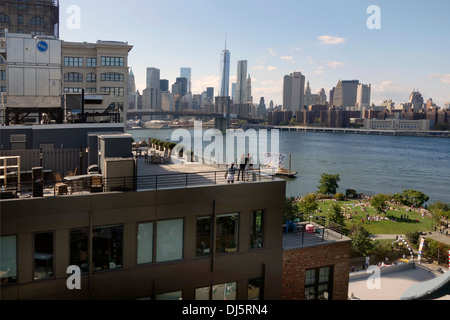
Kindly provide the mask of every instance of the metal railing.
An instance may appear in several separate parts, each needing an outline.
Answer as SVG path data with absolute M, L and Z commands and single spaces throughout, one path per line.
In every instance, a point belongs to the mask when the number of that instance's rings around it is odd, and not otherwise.
M 69 180 L 55 181 L 51 180 L 34 182 L 28 181 L 17 183 L 8 183 L 6 190 L 2 190 L 0 199 L 7 199 L 25 197 L 34 197 L 68 195 L 86 192 L 94 193 L 99 192 L 114 192 L 118 191 L 123 192 L 184 188 L 228 184 L 226 176 L 226 170 L 215 171 L 184 173 L 176 173 L 131 177 L 101 178 L 98 184 L 93 177 L 84 175 L 77 179 L 75 175 Z M 259 170 L 249 170 L 247 179 L 246 183 L 275 180 L 274 176 L 263 173 Z

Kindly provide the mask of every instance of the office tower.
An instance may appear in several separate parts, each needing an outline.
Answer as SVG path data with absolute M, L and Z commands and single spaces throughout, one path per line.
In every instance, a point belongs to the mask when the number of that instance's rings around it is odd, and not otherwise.
M 232 83 L 231 96 L 231 97 L 233 100 L 234 101 L 236 97 L 236 83 Z
M 340 80 L 335 88 L 333 102 L 336 107 L 355 107 L 357 100 L 357 94 L 359 82 L 358 80 Z
M 151 68 L 147 68 L 147 72 L 146 87 L 149 88 L 160 88 L 160 70 L 156 68 L 152 67 Z
M 210 99 L 214 98 L 214 87 L 207 87 L 207 92 L 206 90 L 207 95 L 206 93 L 207 98 L 212 98 Z
M 132 68 L 130 68 L 130 71 L 128 75 L 128 84 L 127 88 L 128 94 L 134 93 L 136 91 L 135 78 L 134 74 L 132 70 Z
M 264 97 L 261 97 L 260 100 L 260 102 L 258 106 L 257 113 L 258 116 L 263 117 L 267 115 L 267 110 Z
M 410 95 L 409 102 L 414 112 L 416 112 L 420 110 L 423 106 L 424 102 L 424 100 L 421 93 L 418 91 L 414 90 Z
M 220 65 L 220 82 L 219 95 L 220 97 L 224 97 L 229 96 L 229 87 L 230 65 L 230 54 L 229 50 L 226 49 L 226 45 L 225 44 L 225 49 L 222 51 Z
M 181 97 L 185 96 L 189 91 L 188 90 L 188 79 L 183 77 L 179 77 L 177 78 L 176 79 L 176 83 L 180 85 L 180 90 L 179 95 L 180 93 Z
M 359 84 L 357 90 L 357 103 L 358 107 L 366 107 L 370 106 L 371 92 L 371 84 L 366 85 L 364 84 Z
M 237 75 L 236 90 L 236 94 L 234 99 L 233 99 L 235 104 L 247 103 L 246 93 L 247 67 L 247 61 L 245 60 L 241 60 L 237 62 Z
M 251 78 L 249 73 L 246 83 L 246 99 L 245 103 L 252 103 L 253 101 L 252 95 L 252 91 Z
M 274 103 L 272 99 L 269 104 L 269 110 L 272 111 L 274 110 Z
M 14 0 L 7 1 L 1 1 L 0 6 L 1 10 L 0 19 L 0 37 L 5 37 L 5 29 L 8 29 L 9 33 L 31 34 L 32 36 L 41 35 L 46 35 L 59 37 L 59 1 L 51 0 L 32 1 Z
M 167 91 L 163 91 L 162 94 L 161 99 L 162 97 L 162 110 L 165 111 L 174 111 L 175 109 L 174 98 L 174 94 Z
M 304 102 L 305 80 L 305 76 L 300 72 L 295 72 L 288 75 L 284 76 L 283 87 L 283 111 L 298 111 L 304 109 Z
M 166 79 L 161 79 L 160 82 L 160 89 L 164 92 L 170 91 L 169 90 L 169 81 Z
M 320 99 L 320 104 L 326 104 L 327 102 L 327 97 L 325 91 L 325 90 L 326 89 L 322 88 L 319 93 Z
M 183 66 L 180 70 L 180 77 L 182 78 L 186 78 L 187 80 L 187 92 L 189 93 L 193 92 L 191 90 L 191 84 L 192 86 L 191 79 L 191 68 L 184 67 L 183 69 Z

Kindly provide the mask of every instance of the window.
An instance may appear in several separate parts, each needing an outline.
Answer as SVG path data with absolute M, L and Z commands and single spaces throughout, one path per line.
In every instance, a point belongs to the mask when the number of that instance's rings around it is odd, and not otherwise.
M 32 36 L 45 35 L 45 32 L 43 31 L 31 31 L 31 34 Z
M 122 57 L 101 57 L 101 65 L 104 66 L 124 66 L 124 58 Z
M 0 86 L 0 93 L 8 91 L 6 89 L 6 86 Z
M 184 222 L 183 219 L 179 219 L 175 220 L 158 221 L 156 225 L 157 226 L 156 239 L 156 262 L 165 262 L 179 260 L 183 259 L 183 226 Z
M 10 149 L 13 150 L 26 150 L 26 134 L 11 134 L 10 137 Z
M 97 58 L 86 58 L 86 66 L 89 67 L 96 67 L 97 65 Z
M 19 25 L 23 24 L 23 16 L 22 15 L 18 15 L 18 24 L 21 24 Z
M 9 16 L 6 15 L 2 13 L 1 15 L 0 13 L 0 23 L 8 24 L 10 23 L 10 19 Z
M 16 235 L 10 236 L 0 236 L 0 285 L 17 282 L 17 262 Z
M 174 292 L 161 294 L 159 294 L 156 296 L 156 300 L 182 300 L 182 291 L 178 291 Z
M 47 232 L 43 233 L 38 233 L 34 235 L 34 279 L 37 280 L 49 278 L 53 278 L 53 265 L 54 245 L 53 232 Z
M 86 88 L 85 92 L 88 93 L 96 93 L 97 91 L 97 89 L 95 88 Z
M 64 89 L 64 93 L 82 93 L 82 90 L 84 89 L 80 88 L 71 88 L 65 87 Z
M 223 253 L 236 252 L 238 247 L 238 219 L 239 215 L 237 214 L 226 214 L 217 216 L 216 227 L 216 253 Z
M 236 300 L 237 296 L 237 282 L 231 282 L 227 283 L 219 284 L 195 289 L 195 300 Z
M 122 87 L 101 87 L 101 91 L 102 93 L 106 93 L 111 94 L 117 96 L 123 96 L 124 94 L 124 88 Z
M 39 149 L 48 150 L 54 150 L 55 148 L 55 144 L 54 142 L 51 142 L 47 143 L 39 143 Z
M 6 80 L 6 70 L 0 70 L 0 80 Z
M 101 75 L 101 81 L 108 81 L 119 82 L 123 82 L 124 80 L 124 75 L 119 73 L 104 73 L 102 74 Z
M 264 216 L 264 212 L 262 211 L 257 211 L 252 213 L 251 219 L 250 240 L 250 248 L 253 249 L 258 248 L 262 248 L 263 246 L 263 240 Z
M 83 82 L 83 74 L 72 72 L 70 73 L 66 73 L 64 76 L 64 81 L 67 82 Z
M 229 283 L 220 284 L 212 286 L 212 300 L 236 300 L 237 296 L 237 282 L 231 282 Z
M 333 267 L 323 267 L 325 268 L 311 269 L 306 271 L 305 280 L 305 300 L 331 300 L 332 286 L 332 273 Z
M 94 73 L 89 73 L 88 75 L 87 73 L 86 80 L 88 82 L 96 82 L 96 74 Z
M 138 223 L 137 242 L 137 263 L 140 264 L 153 263 L 153 223 Z
M 197 220 L 196 243 L 196 256 L 203 256 L 211 254 L 211 244 L 212 232 L 211 228 L 212 224 L 212 218 L 209 216 L 205 217 L 198 217 Z
M 44 26 L 45 22 L 44 24 L 44 19 L 42 17 L 38 16 L 34 17 L 33 17 L 30 22 L 30 25 L 37 26 Z
M 123 251 L 123 226 L 110 226 L 108 227 L 99 227 L 93 229 L 93 235 L 92 239 L 93 243 L 92 251 L 93 267 L 93 271 L 101 271 L 114 269 L 122 267 Z
M 83 58 L 79 57 L 64 57 L 64 66 L 69 66 L 82 67 L 83 65 Z
M 262 286 L 263 280 L 262 278 L 258 278 L 258 279 L 249 280 L 248 285 L 248 300 L 261 300 L 263 299 L 262 295 L 263 289 L 263 284 Z
M 72 230 L 70 233 L 70 265 L 77 265 L 82 270 L 80 271 L 84 273 L 89 271 L 88 254 L 88 229 L 82 229 L 80 230 Z

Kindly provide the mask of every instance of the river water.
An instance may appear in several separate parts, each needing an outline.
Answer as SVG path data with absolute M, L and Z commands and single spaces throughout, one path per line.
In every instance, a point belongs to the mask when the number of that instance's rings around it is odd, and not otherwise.
M 291 169 L 298 172 L 297 179 L 287 179 L 287 196 L 300 196 L 317 191 L 321 174 L 326 173 L 339 174 L 340 178 L 338 192 L 343 192 L 347 189 L 354 189 L 359 193 L 370 195 L 381 193 L 387 193 L 394 194 L 403 190 L 412 189 L 422 191 L 430 197 L 428 204 L 438 201 L 450 203 L 450 138 L 403 136 L 373 135 L 326 133 L 289 132 L 279 132 L 279 152 L 291 156 L 292 162 Z M 173 130 L 144 129 L 127 131 L 137 141 L 151 137 L 170 141 Z M 212 142 L 204 142 L 204 147 Z M 268 141 L 268 152 L 271 146 Z

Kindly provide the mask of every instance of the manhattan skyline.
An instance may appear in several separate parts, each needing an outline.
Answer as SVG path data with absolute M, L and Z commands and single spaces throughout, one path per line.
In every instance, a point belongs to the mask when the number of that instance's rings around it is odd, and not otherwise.
M 412 90 L 420 90 L 425 100 L 430 98 L 441 107 L 450 100 L 450 63 L 447 57 L 450 51 L 448 13 L 450 5 L 447 1 L 435 1 L 428 6 L 419 1 L 365 1 L 343 0 L 339 2 L 331 1 L 231 1 L 226 2 L 199 0 L 189 2 L 178 0 L 167 2 L 133 0 L 128 2 L 116 0 L 92 2 L 81 0 L 74 3 L 61 1 L 60 23 L 60 36 L 63 41 L 94 42 L 98 40 L 127 41 L 133 48 L 129 55 L 128 66 L 133 69 L 136 80 L 136 87 L 141 93 L 146 84 L 146 68 L 151 67 L 161 69 L 161 79 L 168 79 L 172 85 L 180 74 L 180 67 L 189 67 L 192 71 L 192 93 L 200 93 L 212 86 L 219 93 L 220 57 L 227 37 L 227 48 L 231 53 L 230 70 L 230 85 L 236 82 L 237 60 L 248 60 L 248 73 L 252 75 L 252 94 L 256 102 L 263 96 L 268 103 L 282 104 L 283 77 L 297 71 L 302 72 L 310 83 L 313 94 L 324 88 L 327 94 L 341 80 L 358 80 L 372 85 L 372 103 L 378 105 L 384 100 L 392 99 L 397 105 L 408 100 Z M 367 21 L 371 16 L 366 9 L 372 4 L 380 7 L 381 29 L 373 31 L 367 27 Z M 66 21 L 70 19 L 70 14 L 67 10 L 72 4 L 80 8 L 80 29 L 69 28 Z M 99 24 L 98 12 L 102 12 L 101 19 Z

